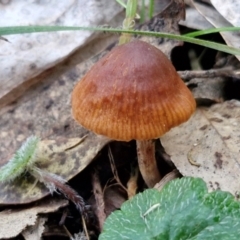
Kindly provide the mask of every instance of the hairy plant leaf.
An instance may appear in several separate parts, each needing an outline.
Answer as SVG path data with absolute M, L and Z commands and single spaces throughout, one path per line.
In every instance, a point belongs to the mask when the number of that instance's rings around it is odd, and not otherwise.
M 186 178 L 173 180 L 163 188 L 161 192 L 154 189 L 147 190 L 128 201 L 123 204 L 120 210 L 113 212 L 106 220 L 102 234 L 100 236 L 100 240 L 116 239 L 149 240 L 157 239 L 174 240 L 202 240 L 211 239 L 234 240 L 240 239 L 240 203 L 228 192 L 217 191 L 209 193 L 208 192 L 205 182 L 199 178 L 184 177 Z

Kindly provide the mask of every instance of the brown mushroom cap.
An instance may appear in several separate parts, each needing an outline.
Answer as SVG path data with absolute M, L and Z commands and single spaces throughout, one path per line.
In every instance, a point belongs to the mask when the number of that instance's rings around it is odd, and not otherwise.
M 104 135 L 110 138 L 118 140 L 128 141 L 133 139 L 140 140 L 152 139 L 157 138 L 176 126 L 188 120 L 194 111 L 196 106 L 195 101 L 190 91 L 180 78 L 172 64 L 164 54 L 160 50 L 145 42 L 137 40 L 120 46 L 115 48 L 93 66 L 90 70 L 76 85 L 73 91 L 72 98 L 72 110 L 74 118 L 84 127 L 98 134 Z

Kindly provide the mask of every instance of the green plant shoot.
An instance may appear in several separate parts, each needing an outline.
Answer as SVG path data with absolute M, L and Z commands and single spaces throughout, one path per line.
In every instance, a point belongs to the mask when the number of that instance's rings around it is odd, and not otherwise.
M 38 144 L 40 140 L 37 136 L 32 136 L 27 139 L 8 162 L 8 163 L 1 167 L 0 170 L 0 182 L 8 182 L 12 181 L 18 177 L 29 169 L 33 168 L 32 167 L 35 163 L 37 159 L 36 151 L 37 147 Z

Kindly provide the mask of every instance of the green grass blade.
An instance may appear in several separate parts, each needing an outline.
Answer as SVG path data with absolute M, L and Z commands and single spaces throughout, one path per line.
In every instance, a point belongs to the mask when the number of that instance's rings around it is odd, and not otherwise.
M 140 17 L 140 23 L 144 23 L 145 21 L 145 0 L 141 0 L 141 4 Z
M 149 3 L 149 18 L 150 20 L 153 16 L 154 12 L 154 0 L 150 0 Z
M 193 32 L 185 34 L 182 36 L 195 37 L 200 36 L 208 34 L 221 32 L 236 31 L 240 31 L 240 27 L 222 27 L 220 28 L 214 28 L 203 30 Z
M 116 0 L 116 2 L 117 2 L 123 7 L 126 9 L 127 5 L 121 0 Z
M 14 27 L 1 27 L 0 30 L 0 35 L 8 35 L 28 33 L 44 32 L 63 31 L 74 31 L 78 30 L 91 31 L 99 31 L 115 33 L 127 33 L 141 35 L 156 37 L 167 38 L 191 43 L 203 46 L 214 49 L 220 51 L 235 55 L 240 55 L 240 49 L 232 47 L 230 47 L 226 45 L 213 42 L 194 38 L 192 37 L 182 35 L 177 35 L 166 33 L 159 32 L 143 31 L 137 31 L 117 29 L 112 28 L 96 27 L 79 27 L 57 26 L 16 26 Z
M 0 35 L 11 35 L 29 33 L 46 32 L 65 31 L 90 30 L 95 31 L 95 28 L 81 27 L 75 27 L 57 26 L 14 26 L 12 27 L 0 27 Z

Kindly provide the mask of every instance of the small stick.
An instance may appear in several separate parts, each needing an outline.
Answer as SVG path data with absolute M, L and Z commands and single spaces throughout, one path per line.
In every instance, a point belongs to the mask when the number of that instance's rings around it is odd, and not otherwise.
M 87 240 L 91 240 L 90 239 L 87 228 L 85 218 L 84 219 L 83 215 L 81 215 L 83 227 L 84 232 L 87 239 Z
M 207 78 L 224 77 L 231 77 L 235 78 L 240 79 L 240 70 L 234 71 L 228 68 L 222 68 L 224 69 L 220 69 L 202 70 L 184 71 L 178 71 L 178 73 L 182 79 L 189 80 L 193 78 Z
M 133 169 L 132 167 L 131 171 L 131 175 L 130 178 L 127 183 L 127 189 L 128 199 L 129 199 L 136 195 L 136 192 L 138 187 L 137 182 L 139 173 L 138 168 Z
M 100 231 L 102 232 L 103 228 L 103 225 L 105 221 L 106 217 L 105 209 L 105 205 L 103 193 L 102 188 L 100 184 L 100 181 L 97 173 L 96 171 L 92 174 L 92 178 L 93 192 L 96 202 L 96 214 L 98 218 Z
M 2 40 L 10 43 L 9 40 L 1 36 L 0 37 L 1 41 Z
M 69 238 L 69 239 L 73 239 L 73 237 L 71 233 L 69 231 L 65 225 L 63 225 L 63 229 L 64 229 L 66 233 Z
M 65 224 L 65 220 L 66 220 L 68 213 L 68 211 L 69 210 L 65 209 L 62 214 L 62 216 L 59 222 L 59 225 L 62 226 Z
M 169 173 L 162 178 L 160 182 L 155 185 L 154 188 L 160 191 L 166 184 L 172 180 L 180 177 L 181 175 L 177 169 L 175 169 Z
M 120 179 L 118 175 L 117 169 L 115 165 L 114 160 L 111 149 L 109 146 L 108 151 L 108 155 L 110 163 L 110 164 L 112 171 L 113 174 L 115 179 L 120 186 L 127 192 L 128 191 L 126 187 L 122 184 Z

